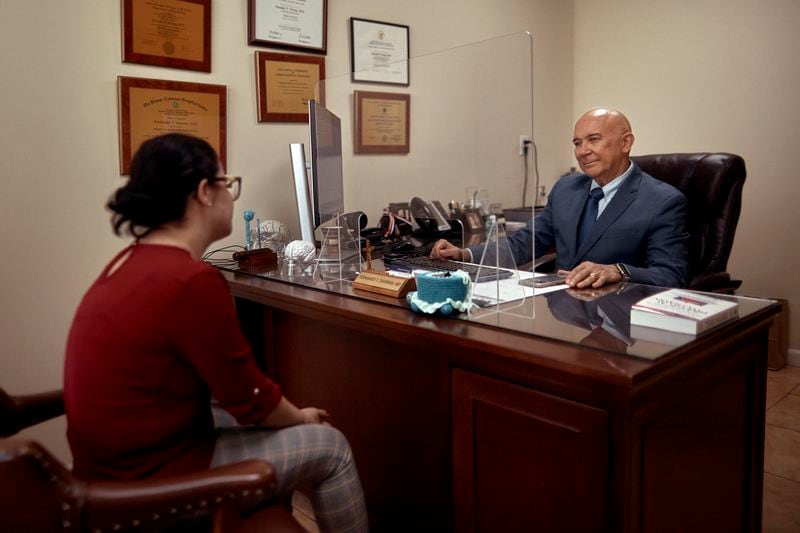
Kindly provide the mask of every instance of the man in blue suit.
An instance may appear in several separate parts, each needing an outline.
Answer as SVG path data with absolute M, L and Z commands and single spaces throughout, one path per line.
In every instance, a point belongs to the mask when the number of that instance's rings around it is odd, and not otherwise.
M 688 279 L 687 249 L 688 235 L 685 229 L 687 206 L 685 197 L 677 189 L 646 174 L 629 158 L 634 139 L 629 122 L 623 114 L 613 109 L 597 108 L 587 112 L 576 122 L 573 141 L 575 157 L 583 173 L 563 177 L 553 187 L 545 208 L 535 219 L 535 235 L 530 225 L 508 238 L 508 244 L 517 265 L 532 261 L 533 241 L 535 237 L 535 254 L 537 258 L 555 247 L 557 271 L 566 275 L 565 283 L 574 288 L 600 287 L 606 284 L 625 281 L 671 287 L 684 287 Z M 431 257 L 469 261 L 481 252 L 481 248 L 461 249 L 442 239 L 432 247 Z

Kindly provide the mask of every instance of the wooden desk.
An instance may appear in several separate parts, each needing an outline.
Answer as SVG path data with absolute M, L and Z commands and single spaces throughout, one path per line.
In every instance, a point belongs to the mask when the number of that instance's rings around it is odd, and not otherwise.
M 778 305 L 746 299 L 740 303 L 740 319 L 674 348 L 634 339 L 634 346 L 624 348 L 596 337 L 554 313 L 556 299 L 535 298 L 531 334 L 459 320 L 416 315 L 403 307 L 225 271 L 246 332 L 289 398 L 298 404 L 327 407 L 353 447 L 374 531 L 759 531 L 761 519 L 767 332 Z M 653 361 L 624 355 L 625 350 L 643 353 L 665 353 Z

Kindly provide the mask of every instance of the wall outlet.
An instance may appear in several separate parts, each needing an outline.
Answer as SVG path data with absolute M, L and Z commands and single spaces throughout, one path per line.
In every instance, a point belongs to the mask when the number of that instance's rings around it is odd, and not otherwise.
M 526 135 L 519 135 L 519 155 L 524 157 L 527 153 L 527 146 L 530 142 L 530 137 Z

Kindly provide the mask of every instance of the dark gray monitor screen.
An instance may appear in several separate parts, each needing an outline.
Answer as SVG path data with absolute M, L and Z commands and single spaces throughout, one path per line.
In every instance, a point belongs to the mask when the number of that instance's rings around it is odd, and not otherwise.
M 327 221 L 337 214 L 342 214 L 344 210 L 342 163 L 341 124 L 340 118 L 332 113 L 319 103 L 313 100 L 309 100 L 310 141 L 311 149 L 312 177 L 312 195 L 314 222 L 315 227 Z

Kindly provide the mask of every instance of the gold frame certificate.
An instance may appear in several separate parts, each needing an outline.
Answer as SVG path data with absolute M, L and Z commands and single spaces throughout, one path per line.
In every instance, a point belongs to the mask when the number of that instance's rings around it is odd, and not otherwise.
M 259 122 L 308 122 L 308 101 L 314 99 L 324 104 L 324 94 L 316 95 L 317 87 L 323 93 L 323 87 L 319 82 L 325 78 L 325 62 L 323 57 L 265 52 L 256 52 L 256 73 Z
M 327 40 L 327 0 L 248 0 L 248 44 L 257 46 L 283 48 L 316 53 L 326 54 Z
M 167 133 L 183 133 L 204 139 L 215 149 L 223 166 L 226 167 L 226 86 L 118 76 L 120 128 L 120 174 L 128 174 L 132 156 L 145 140 Z
M 160 66 L 207 72 L 211 72 L 211 0 L 123 0 L 122 21 L 123 45 L 123 62 Z
M 406 86 L 410 85 L 409 72 L 409 26 L 356 18 L 350 18 L 351 47 L 351 74 L 353 82 L 364 82 Z
M 410 95 L 406 94 L 365 91 L 354 91 L 355 123 L 355 133 L 354 152 L 369 154 L 406 154 L 410 152 Z

